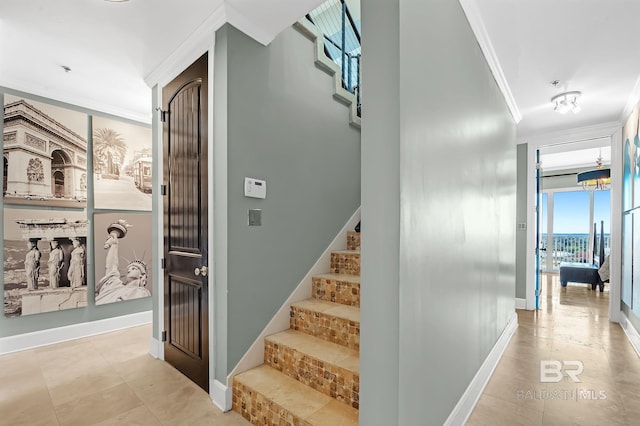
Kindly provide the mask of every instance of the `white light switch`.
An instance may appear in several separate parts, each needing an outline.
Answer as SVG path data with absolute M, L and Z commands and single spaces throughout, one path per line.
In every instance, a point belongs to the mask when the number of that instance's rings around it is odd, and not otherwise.
M 245 177 L 244 190 L 244 195 L 247 197 L 259 198 L 264 199 L 266 198 L 266 181 L 247 177 Z

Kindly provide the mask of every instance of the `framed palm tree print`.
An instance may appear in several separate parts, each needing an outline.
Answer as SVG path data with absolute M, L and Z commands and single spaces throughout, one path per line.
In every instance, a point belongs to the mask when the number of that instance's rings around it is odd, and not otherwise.
M 140 123 L 127 122 L 94 116 L 92 122 L 93 169 L 94 183 L 94 209 L 151 211 L 152 207 L 151 199 L 152 183 L 152 135 L 150 126 Z

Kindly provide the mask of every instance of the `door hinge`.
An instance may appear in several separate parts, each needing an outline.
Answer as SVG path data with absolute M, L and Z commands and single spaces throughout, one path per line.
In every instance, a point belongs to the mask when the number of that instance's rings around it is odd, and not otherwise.
M 160 192 L 162 196 L 166 196 L 167 191 L 167 187 L 166 184 L 161 184 L 160 188 Z
M 165 258 L 162 258 L 161 261 L 161 269 L 166 269 L 166 262 Z
M 161 336 L 161 340 L 162 342 L 166 342 L 167 340 L 167 333 L 166 331 L 162 331 Z
M 161 122 L 166 122 L 169 114 L 169 111 L 165 111 L 163 110 L 159 107 L 156 108 L 156 109 L 159 113 Z

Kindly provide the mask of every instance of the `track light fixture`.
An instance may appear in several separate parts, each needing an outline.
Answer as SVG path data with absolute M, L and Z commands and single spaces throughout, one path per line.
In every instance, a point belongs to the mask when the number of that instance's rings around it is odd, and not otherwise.
M 557 95 L 550 99 L 554 106 L 554 111 L 555 111 L 561 114 L 565 114 L 571 110 L 575 115 L 580 112 L 581 108 L 578 104 L 578 100 L 581 95 L 581 91 L 573 91 L 569 92 L 565 92 Z

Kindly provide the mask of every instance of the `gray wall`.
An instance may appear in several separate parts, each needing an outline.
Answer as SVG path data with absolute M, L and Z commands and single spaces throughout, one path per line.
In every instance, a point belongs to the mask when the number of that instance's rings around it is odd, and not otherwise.
M 361 370 L 362 389 L 360 423 L 368 425 L 441 425 L 452 411 L 514 313 L 515 275 L 516 177 L 515 125 L 458 2 L 439 0 L 412 1 L 396 0 L 381 2 L 362 2 L 363 34 L 368 34 L 363 49 L 364 88 L 362 206 L 364 233 L 362 252 L 363 281 L 368 291 L 363 292 Z M 400 194 L 378 188 L 377 172 L 389 177 L 392 186 L 398 181 Z M 381 48 L 368 38 L 379 31 L 399 45 Z M 380 114 L 399 105 L 399 129 L 394 115 L 388 121 Z M 380 324 L 379 316 L 399 314 L 383 319 L 392 325 L 375 331 L 364 329 Z M 399 244 L 399 250 L 380 255 L 380 244 Z M 378 402 L 386 400 L 392 414 L 379 416 Z M 386 62 L 392 74 L 372 71 L 372 67 Z M 400 305 L 376 313 L 373 308 L 396 303 Z M 380 212 L 375 210 L 382 202 L 395 205 Z M 368 164 L 368 159 L 378 160 L 375 168 Z M 399 272 L 388 274 L 388 267 Z M 399 95 L 386 97 L 395 90 Z
M 528 144 L 517 144 L 517 191 L 516 214 L 516 223 L 525 225 L 525 229 L 518 229 L 516 235 L 516 285 L 515 298 L 526 299 L 526 260 L 527 256 L 526 249 L 526 242 L 528 222 L 527 211 L 527 158 Z
M 93 223 L 91 219 L 88 226 L 87 252 L 87 275 L 89 302 L 89 307 L 10 318 L 7 318 L 0 312 L 0 337 L 5 337 L 98 320 L 151 310 L 152 306 L 152 298 L 146 298 L 99 306 L 95 306 L 93 299 L 93 294 L 95 286 L 95 278 L 93 256 Z M 24 96 L 30 99 L 55 105 L 86 113 L 89 125 L 87 138 L 90 142 L 91 128 L 90 115 L 98 115 L 124 121 L 131 121 L 121 118 L 103 114 L 93 111 L 7 88 L 0 87 L 0 102 L 4 105 L 4 92 L 18 96 Z M 88 206 L 93 206 L 93 180 L 88 178 Z M 88 218 L 92 219 L 93 209 L 87 207 Z M 0 224 L 4 223 L 3 209 L 0 209 Z M 88 155 L 89 168 L 92 164 L 92 155 Z M 3 132 L 3 123 L 0 121 L 0 133 Z M 0 246 L 4 254 L 2 239 L 0 238 Z M 0 283 L 3 283 L 3 274 L 0 274 Z M 155 283 L 154 292 L 159 290 Z M 1 293 L 0 298 L 4 299 L 4 292 Z
M 400 115 L 399 21 L 399 6 L 397 1 L 382 0 L 374 2 L 362 1 L 362 33 L 366 35 L 362 40 L 363 93 L 362 144 L 362 210 L 363 236 L 361 244 L 361 281 L 367 285 L 361 293 L 360 425 L 398 425 L 399 317 L 400 186 Z
M 333 79 L 314 66 L 314 44 L 292 28 L 285 30 L 268 46 L 264 47 L 228 24 L 216 35 L 216 96 L 221 83 L 226 82 L 226 112 L 216 99 L 215 124 L 227 127 L 216 131 L 216 138 L 226 132 L 227 160 L 227 201 L 226 294 L 227 324 L 226 344 L 217 343 L 219 350 L 226 352 L 226 372 L 231 370 L 360 204 L 360 131 L 350 126 L 348 109 L 333 99 Z M 267 198 L 263 200 L 243 197 L 244 176 L 267 180 Z M 262 227 L 247 226 L 247 209 L 262 209 Z M 219 380 L 226 378 L 217 370 L 216 375 Z M 220 288 L 216 288 L 216 298 L 221 296 Z

